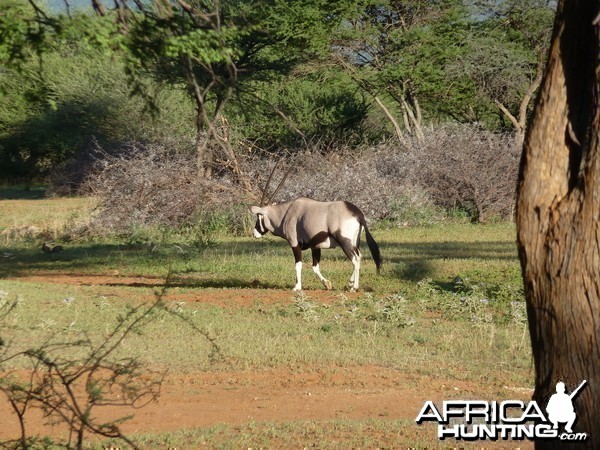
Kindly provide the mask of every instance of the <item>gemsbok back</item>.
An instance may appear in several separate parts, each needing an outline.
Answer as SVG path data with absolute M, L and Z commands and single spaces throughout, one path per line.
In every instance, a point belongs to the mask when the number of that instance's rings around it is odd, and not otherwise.
M 296 271 L 296 283 L 293 289 L 299 292 L 302 288 L 301 274 L 302 268 L 302 251 L 310 248 L 312 253 L 312 269 L 326 289 L 332 289 L 332 283 L 321 274 L 319 265 L 321 256 L 321 249 L 333 248 L 340 246 L 354 267 L 349 283 L 350 291 L 356 291 L 359 287 L 359 274 L 361 261 L 360 240 L 362 229 L 364 229 L 367 243 L 379 274 L 382 262 L 379 247 L 368 229 L 364 215 L 358 207 L 347 201 L 323 202 L 303 197 L 284 203 L 264 206 L 264 192 L 261 206 L 252 206 L 251 211 L 257 218 L 253 233 L 254 237 L 258 238 L 269 232 L 288 241 L 293 251 Z

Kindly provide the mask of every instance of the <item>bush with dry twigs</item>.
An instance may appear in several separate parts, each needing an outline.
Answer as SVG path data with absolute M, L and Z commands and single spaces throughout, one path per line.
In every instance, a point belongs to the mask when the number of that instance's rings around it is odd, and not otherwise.
M 360 149 L 339 149 L 325 153 L 316 148 L 302 151 L 286 158 L 293 167 L 276 201 L 286 201 L 302 195 L 319 200 L 349 200 L 361 208 L 369 218 L 380 220 L 389 220 L 403 224 L 423 224 L 442 220 L 445 211 L 456 209 L 463 211 L 474 221 L 485 222 L 494 217 L 505 219 L 512 218 L 520 151 L 511 135 L 494 134 L 474 126 L 460 125 L 448 125 L 429 130 L 423 140 L 410 139 L 407 149 L 392 141 Z M 266 161 L 260 158 L 249 170 L 253 179 L 266 180 L 277 158 Z
M 119 155 L 98 154 L 96 169 L 86 182 L 85 189 L 100 200 L 99 212 L 92 225 L 97 231 L 118 233 L 128 230 L 132 227 L 157 226 L 179 227 L 193 223 L 204 213 L 225 209 L 243 199 L 243 193 L 227 176 L 211 179 L 198 179 L 194 157 L 188 154 L 172 151 L 163 144 L 131 144 Z
M 223 224 L 241 233 L 248 224 L 246 209 L 251 203 L 257 202 L 257 193 L 261 191 L 278 161 L 279 165 L 273 176 L 273 187 L 286 174 L 285 183 L 273 200 L 281 203 L 303 195 L 319 200 L 348 200 L 359 206 L 370 220 L 381 220 L 400 225 L 418 225 L 434 223 L 447 218 L 449 210 L 458 210 L 474 221 L 512 218 L 519 159 L 519 151 L 512 136 L 490 133 L 475 126 L 447 125 L 428 130 L 423 140 L 411 139 L 407 148 L 395 142 L 386 142 L 361 148 L 323 149 L 316 145 L 282 155 L 252 153 L 239 160 L 244 179 L 251 184 L 255 195 L 249 194 L 228 171 L 218 172 L 209 179 L 198 179 L 194 155 L 173 151 L 163 144 L 131 144 L 118 155 L 100 155 L 94 175 L 87 178 L 86 189 L 100 199 L 101 206 L 93 225 L 100 232 L 125 232 L 133 227 L 164 226 L 173 228 L 191 226 L 219 215 L 237 223 Z
M 520 157 L 520 149 L 512 134 L 496 134 L 470 125 L 447 125 L 438 128 L 427 134 L 422 142 L 416 143 L 407 156 L 409 160 L 402 165 L 410 170 L 406 175 L 414 184 L 423 188 L 435 204 L 447 209 L 458 208 L 467 212 L 473 221 L 485 222 L 495 217 L 503 219 L 512 219 L 514 211 L 516 187 Z

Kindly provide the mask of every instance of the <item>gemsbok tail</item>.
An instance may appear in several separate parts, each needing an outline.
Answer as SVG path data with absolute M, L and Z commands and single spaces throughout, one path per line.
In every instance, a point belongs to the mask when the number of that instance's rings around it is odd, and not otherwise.
M 379 247 L 377 243 L 369 231 L 364 216 L 361 221 L 361 224 L 364 228 L 366 237 L 366 241 L 376 266 L 377 273 L 379 276 L 382 264 L 382 260 Z

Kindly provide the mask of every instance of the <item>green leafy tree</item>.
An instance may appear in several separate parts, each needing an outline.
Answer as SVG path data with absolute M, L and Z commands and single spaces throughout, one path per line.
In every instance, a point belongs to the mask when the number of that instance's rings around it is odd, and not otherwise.
M 64 58 L 75 83 L 86 62 L 64 50 L 73 46 L 106 55 L 106 65 L 115 66 L 116 91 L 121 91 L 122 79 L 118 73 L 124 68 L 132 93 L 141 95 L 157 117 L 164 106 L 157 101 L 156 92 L 185 92 L 195 107 L 195 117 L 190 120 L 186 109 L 183 114 L 172 114 L 171 122 L 195 124 L 195 144 L 199 177 L 209 177 L 214 169 L 229 168 L 249 190 L 249 184 L 241 172 L 234 144 L 235 125 L 243 126 L 246 137 L 270 148 L 274 142 L 289 142 L 323 135 L 338 136 L 360 126 L 367 114 L 365 99 L 343 73 L 327 62 L 333 32 L 346 22 L 355 9 L 355 2 L 310 0 L 296 2 L 278 1 L 253 2 L 249 1 L 206 2 L 160 1 L 131 3 L 117 1 L 112 9 L 99 2 L 91 2 L 92 10 L 65 15 L 45 12 L 40 1 L 32 0 L 27 3 L 10 3 L 10 14 L 5 14 L 1 30 L 13 37 L 4 40 L 2 63 L 6 66 L 3 82 L 13 91 L 4 103 L 6 115 L 12 116 L 2 134 L 12 139 L 3 146 L 11 149 L 12 168 L 25 161 L 21 174 L 26 175 L 51 167 L 80 148 L 84 137 L 103 135 L 93 127 L 82 129 L 63 116 L 88 117 L 86 100 L 104 108 L 104 112 L 86 120 L 85 125 L 102 124 L 105 117 L 124 133 L 131 132 L 127 119 L 118 127 L 122 116 L 114 113 L 123 102 L 104 90 L 87 85 L 74 97 L 75 91 L 64 92 L 52 77 L 56 58 Z M 28 99 L 21 103 L 20 120 L 10 106 L 18 96 Z M 41 120 L 40 133 L 28 134 L 26 130 Z M 36 136 L 47 132 L 55 137 L 42 144 Z M 74 131 L 70 136 L 50 132 L 62 129 Z M 98 79 L 103 82 L 105 71 L 98 67 Z M 323 81 L 332 85 L 330 90 L 322 90 Z
M 84 162 L 88 153 L 99 145 L 109 151 L 127 141 L 169 140 L 175 142 L 184 142 L 193 136 L 193 107 L 182 90 L 157 90 L 146 77 L 145 82 L 154 90 L 153 98 L 158 110 L 151 121 L 144 100 L 130 94 L 130 88 L 123 59 L 115 55 L 108 55 L 92 46 L 63 39 L 55 43 L 54 48 L 45 52 L 42 60 L 35 58 L 21 62 L 18 69 L 6 67 L 0 75 L 0 175 L 8 179 L 28 180 L 51 175 L 60 182 L 75 183 L 62 188 L 76 188 L 85 174 Z M 63 162 L 72 159 L 72 170 L 68 173 L 58 174 L 64 171 Z M 140 117 L 149 119 L 132 121 L 130 117 Z M 182 119 L 173 123 L 174 115 Z
M 148 73 L 173 85 L 184 85 L 196 106 L 196 148 L 198 172 L 199 177 L 210 177 L 216 163 L 230 168 L 245 188 L 250 189 L 250 182 L 243 177 L 236 153 L 231 143 L 228 120 L 225 116 L 225 108 L 233 100 L 241 104 L 250 99 L 269 103 L 267 99 L 259 99 L 252 82 L 269 80 L 288 71 L 297 64 L 323 52 L 327 41 L 328 30 L 343 21 L 344 2 L 307 1 L 290 3 L 283 1 L 196 1 L 190 2 L 179 1 L 158 1 L 138 5 L 139 11 L 130 13 L 131 20 L 123 27 L 127 37 L 126 46 L 129 52 L 129 69 L 136 79 L 140 73 Z M 126 8 L 126 2 L 116 1 L 121 8 Z
M 97 74 L 88 76 L 88 82 L 93 78 L 96 86 L 81 86 L 83 72 L 90 68 L 94 71 L 100 69 L 101 75 L 107 72 L 102 68 L 107 62 L 95 65 L 98 60 L 89 53 L 82 57 L 82 51 L 91 49 L 90 45 L 98 46 L 103 33 L 98 30 L 109 30 L 113 27 L 109 21 L 95 21 L 88 15 L 79 13 L 69 18 L 49 15 L 39 6 L 32 2 L 27 3 L 3 0 L 0 9 L 0 112 L 0 149 L 1 175 L 19 179 L 30 179 L 40 175 L 46 175 L 52 168 L 79 149 L 94 134 L 101 135 L 102 124 L 109 115 L 109 104 L 102 96 L 102 78 Z
M 368 130 L 369 102 L 345 72 L 341 71 L 336 67 L 313 61 L 299 66 L 290 73 L 277 75 L 268 80 L 253 82 L 251 88 L 244 91 L 237 100 L 230 105 L 228 115 L 234 127 L 243 131 L 243 138 L 238 140 L 247 144 L 249 149 L 304 145 L 308 142 L 334 142 L 357 143 L 376 135 L 376 130 Z
M 479 93 L 486 101 L 491 102 L 499 109 L 516 133 L 516 139 L 520 145 L 523 141 L 526 124 L 535 93 L 540 86 L 548 48 L 554 12 L 545 0 L 507 0 L 500 2 L 483 2 L 481 14 L 486 19 L 479 22 L 464 45 L 467 50 L 462 58 L 453 64 L 450 73 L 466 73 L 475 84 Z
M 449 116 L 461 119 L 471 109 L 466 104 L 466 99 L 473 98 L 473 87 L 465 77 L 457 77 L 449 84 L 446 68 L 449 63 L 462 55 L 462 43 L 469 27 L 467 9 L 459 2 L 433 2 L 424 0 L 402 1 L 392 0 L 367 4 L 362 10 L 358 11 L 355 20 L 339 34 L 339 44 L 335 49 L 338 60 L 381 109 L 393 125 L 397 136 L 403 141 L 403 129 L 422 139 L 423 110 L 432 118 Z M 402 125 L 396 117 L 402 117 Z
M 479 2 L 472 4 L 459 1 L 437 2 L 426 0 L 397 1 L 389 0 L 367 5 L 357 13 L 356 18 L 339 37 L 339 45 L 335 48 L 338 59 L 355 80 L 371 97 L 394 126 L 395 132 L 402 141 L 405 130 L 422 139 L 422 120 L 426 119 L 435 121 L 451 119 L 463 122 L 478 122 L 490 128 L 500 128 L 503 124 L 497 119 L 499 111 L 522 137 L 529 104 L 540 81 L 551 23 L 552 9 L 540 0 L 509 0 L 501 2 Z

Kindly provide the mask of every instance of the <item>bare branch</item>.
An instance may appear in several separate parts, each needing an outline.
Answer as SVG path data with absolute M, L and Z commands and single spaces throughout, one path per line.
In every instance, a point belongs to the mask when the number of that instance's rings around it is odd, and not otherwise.
M 501 102 L 494 98 L 494 102 L 496 105 L 502 112 L 510 121 L 513 125 L 515 129 L 518 132 L 522 132 L 522 129 L 519 121 Z
M 400 127 L 398 123 L 393 116 L 389 110 L 377 95 L 374 95 L 374 100 L 382 110 L 388 119 L 392 124 L 394 128 L 397 137 L 400 142 L 406 147 L 406 140 Z
M 103 4 L 97 0 L 91 0 L 94 11 L 101 16 L 105 16 L 105 11 Z

